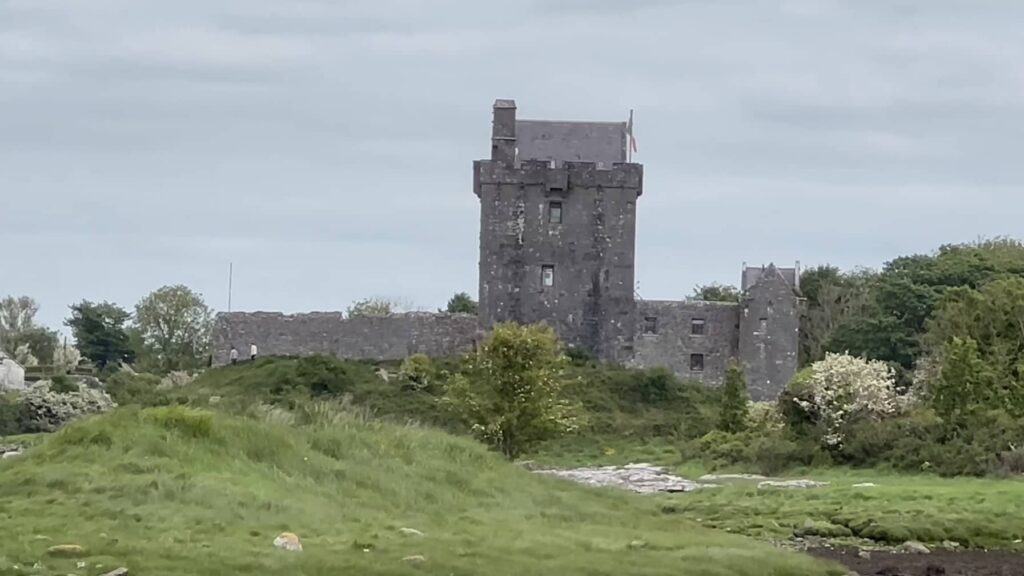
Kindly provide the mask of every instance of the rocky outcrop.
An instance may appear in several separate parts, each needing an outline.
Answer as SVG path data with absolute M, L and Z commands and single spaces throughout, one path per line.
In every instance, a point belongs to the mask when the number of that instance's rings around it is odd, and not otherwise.
M 647 464 L 630 464 L 622 467 L 611 466 L 592 468 L 582 468 L 565 470 L 545 469 L 533 470 L 537 473 L 554 476 L 591 486 L 620 488 L 643 494 L 663 492 L 690 492 L 701 488 L 716 487 L 710 484 L 703 484 L 670 474 L 663 468 Z
M 25 372 L 23 367 L 0 351 L 0 392 L 9 391 L 22 391 L 26 388 L 25 381 Z

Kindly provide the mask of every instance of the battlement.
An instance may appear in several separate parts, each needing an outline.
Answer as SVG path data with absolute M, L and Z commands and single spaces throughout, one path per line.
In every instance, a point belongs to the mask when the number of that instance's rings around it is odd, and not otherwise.
M 608 188 L 635 189 L 638 197 L 642 194 L 643 182 L 643 165 L 635 163 L 616 163 L 606 167 L 596 162 L 576 161 L 568 161 L 556 166 L 552 161 L 538 160 L 525 160 L 511 165 L 503 162 L 491 160 L 474 161 L 474 191 L 479 198 L 483 185 L 544 185 L 550 190 L 568 190 L 574 188 Z

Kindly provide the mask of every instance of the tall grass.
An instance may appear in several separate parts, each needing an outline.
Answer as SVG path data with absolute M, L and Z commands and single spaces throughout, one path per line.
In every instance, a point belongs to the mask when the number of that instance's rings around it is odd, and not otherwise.
M 279 408 L 252 408 L 257 420 L 185 407 L 127 408 L 65 428 L 20 457 L 0 462 L 0 509 L 5 535 L 0 541 L 0 574 L 22 573 L 12 567 L 40 565 L 35 574 L 97 574 L 124 564 L 134 573 L 170 575 L 275 574 L 595 574 L 813 575 L 843 573 L 810 559 L 761 546 L 741 538 L 704 529 L 676 515 L 662 513 L 654 500 L 623 493 L 584 488 L 556 479 L 537 476 L 505 462 L 474 443 L 432 429 L 374 422 L 344 406 L 325 402 L 287 413 Z M 306 551 L 292 554 L 274 548 L 271 540 L 282 531 L 296 532 Z M 85 547 L 83 558 L 57 558 L 46 555 L 48 546 L 71 543 Z M 404 536 L 402 527 L 420 529 L 426 536 Z M 411 564 L 402 558 L 422 554 L 426 562 Z

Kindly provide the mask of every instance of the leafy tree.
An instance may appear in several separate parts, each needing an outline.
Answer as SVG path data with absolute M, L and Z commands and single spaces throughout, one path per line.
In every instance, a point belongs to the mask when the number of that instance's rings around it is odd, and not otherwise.
M 800 332 L 800 364 L 805 365 L 823 358 L 826 348 L 837 327 L 847 320 L 864 314 L 873 280 L 875 276 L 874 272 L 862 270 L 844 273 L 835 267 L 826 265 L 807 269 L 800 276 L 800 290 L 807 304 L 802 309 Z
M 947 291 L 929 327 L 925 340 L 926 347 L 940 359 L 941 371 L 938 380 L 927 383 L 933 389 L 931 396 L 935 410 L 941 415 L 952 416 L 976 407 L 1005 410 L 1015 416 L 1024 416 L 1024 278 L 1018 276 L 996 279 L 978 289 L 960 288 Z
M 563 370 L 568 361 L 553 330 L 545 325 L 522 326 L 511 323 L 496 325 L 477 353 L 469 356 L 463 369 L 448 385 L 444 401 L 470 425 L 476 436 L 512 460 L 538 443 L 574 429 L 577 425 L 575 415 L 577 407 L 569 401 L 563 377 Z
M 35 300 L 27 296 L 16 297 L 8 296 L 0 301 L 0 337 L 6 334 L 17 333 L 35 327 L 34 320 L 39 308 Z
M 740 292 L 735 286 L 719 284 L 720 283 L 712 283 L 710 284 L 697 286 L 694 290 L 693 298 L 697 300 L 716 302 L 740 302 Z
M 447 303 L 446 312 L 451 313 L 458 313 L 477 314 L 478 310 L 478 303 L 467 293 L 461 292 L 454 295 Z
M 429 357 L 421 353 L 417 353 L 406 358 L 402 363 L 400 367 L 400 376 L 408 382 L 411 388 L 418 390 L 426 389 L 431 385 L 438 371 Z
M 76 346 L 83 356 L 90 360 L 101 369 L 119 362 L 134 362 L 135 355 L 129 344 L 129 339 L 124 326 L 131 316 L 129 312 L 110 302 L 94 303 L 83 299 L 81 303 L 71 306 L 71 317 L 64 322 L 71 330 L 76 342 Z
M 725 432 L 736 433 L 743 431 L 746 427 L 748 412 L 748 398 L 746 379 L 742 367 L 734 360 L 729 363 L 726 373 L 719 421 L 719 429 Z
M 346 313 L 347 317 L 359 317 L 388 316 L 395 312 L 397 307 L 395 302 L 385 298 L 374 297 L 360 300 L 355 302 L 348 308 Z
M 18 356 L 18 350 L 24 349 L 25 353 L 30 354 L 41 364 L 52 364 L 55 350 L 58 345 L 58 336 L 56 331 L 49 330 L 41 326 L 32 326 L 8 334 L 3 339 L 2 350 L 12 356 Z
M 212 326 L 212 312 L 199 294 L 182 285 L 161 287 L 147 296 L 136 305 L 135 320 L 144 348 L 145 354 L 152 357 L 154 364 L 164 371 L 196 369 L 203 365 L 210 346 Z

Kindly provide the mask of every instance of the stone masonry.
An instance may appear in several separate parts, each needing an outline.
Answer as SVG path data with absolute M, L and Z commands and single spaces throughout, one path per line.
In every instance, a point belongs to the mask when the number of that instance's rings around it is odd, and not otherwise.
M 730 360 L 735 358 L 744 366 L 753 400 L 775 399 L 797 368 L 799 317 L 799 268 L 743 267 L 740 303 L 689 301 L 644 301 L 635 295 L 636 204 L 643 191 L 643 165 L 627 162 L 628 131 L 626 122 L 558 122 L 518 119 L 514 100 L 496 100 L 493 109 L 491 156 L 473 163 L 473 188 L 480 201 L 479 316 L 422 313 L 347 319 L 340 313 L 283 314 L 267 313 L 220 313 L 215 328 L 215 362 L 224 363 L 232 343 L 244 354 L 250 341 L 258 344 L 262 354 L 300 355 L 323 353 L 349 358 L 400 359 L 418 351 L 437 358 L 471 351 L 484 332 L 498 322 L 548 323 L 567 345 L 583 349 L 603 360 L 641 367 L 667 367 L 681 377 L 719 385 Z

